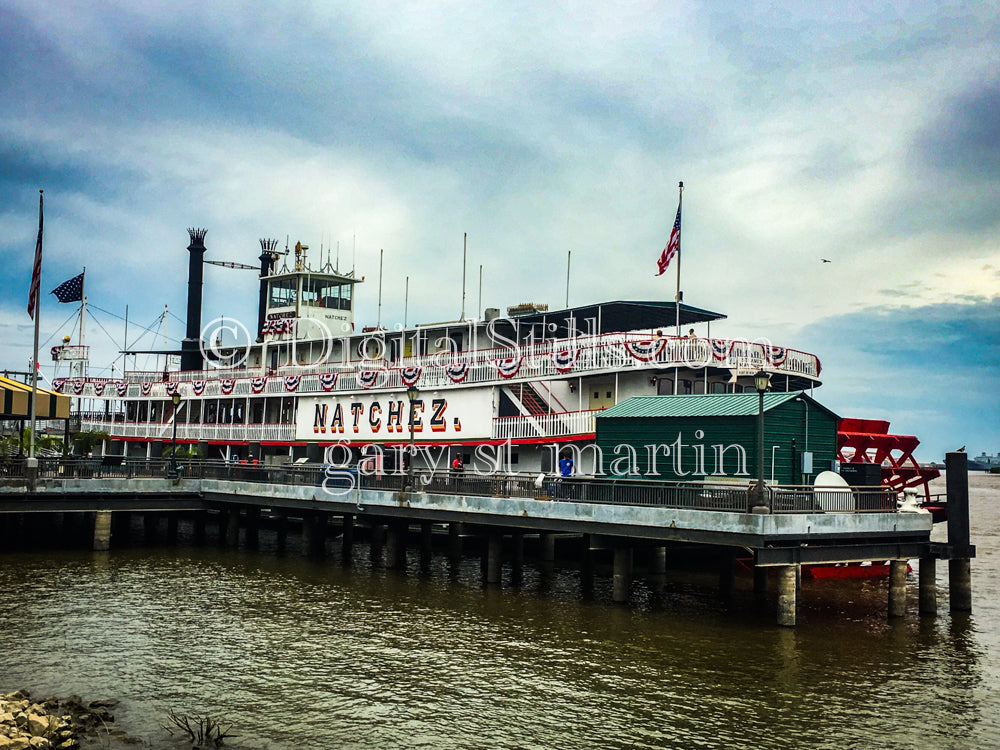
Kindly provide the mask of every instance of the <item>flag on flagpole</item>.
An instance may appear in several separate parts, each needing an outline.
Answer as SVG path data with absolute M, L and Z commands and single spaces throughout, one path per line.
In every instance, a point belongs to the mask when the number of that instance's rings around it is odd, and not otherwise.
M 658 270 L 657 276 L 662 275 L 666 270 L 671 260 L 679 250 L 680 246 L 681 216 L 681 206 L 679 202 L 674 224 L 667 244 L 663 250 L 660 257 L 657 262 Z
M 82 301 L 82 291 L 84 279 L 84 274 L 82 273 L 77 276 L 70 279 L 64 282 L 50 292 L 51 294 L 55 294 L 60 303 L 66 303 Z
M 39 225 L 31 280 L 29 294 L 27 310 L 31 318 L 34 319 L 36 306 L 37 306 L 40 286 L 42 255 L 43 221 L 43 198 L 40 193 L 39 200 Z

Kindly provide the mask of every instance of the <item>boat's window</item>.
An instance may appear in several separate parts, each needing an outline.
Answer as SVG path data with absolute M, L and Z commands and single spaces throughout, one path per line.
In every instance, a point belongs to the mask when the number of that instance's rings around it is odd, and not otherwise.
M 294 306 L 296 301 L 296 288 L 297 286 L 295 278 L 284 278 L 280 279 L 275 279 L 269 282 L 269 307 L 281 307 Z

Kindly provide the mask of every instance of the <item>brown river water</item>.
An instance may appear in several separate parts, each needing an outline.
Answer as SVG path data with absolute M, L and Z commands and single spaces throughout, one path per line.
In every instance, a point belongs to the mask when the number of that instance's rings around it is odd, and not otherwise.
M 478 559 L 470 554 L 455 571 L 441 555 L 423 572 L 413 548 L 405 573 L 370 565 L 367 546 L 358 544 L 350 568 L 332 555 L 324 560 L 304 559 L 295 547 L 281 553 L 264 542 L 258 553 L 189 545 L 117 548 L 106 554 L 80 550 L 0 552 L 0 693 L 25 687 L 34 693 L 120 699 L 115 722 L 150 748 L 191 747 L 163 730 L 168 711 L 225 718 L 234 729 L 228 748 L 837 748 L 1000 748 L 1000 475 L 971 474 L 970 478 L 973 539 L 973 613 L 948 613 L 947 563 L 938 563 L 939 615 L 923 618 L 917 613 L 916 562 L 910 575 L 907 617 L 887 619 L 887 580 L 804 580 L 796 628 L 781 628 L 749 604 L 749 575 L 740 575 L 736 605 L 728 609 L 716 596 L 716 576 L 695 571 L 672 572 L 663 586 L 636 580 L 630 605 L 613 605 L 609 571 L 599 568 L 593 594 L 584 595 L 574 563 L 543 571 L 526 564 L 522 581 L 484 589 Z

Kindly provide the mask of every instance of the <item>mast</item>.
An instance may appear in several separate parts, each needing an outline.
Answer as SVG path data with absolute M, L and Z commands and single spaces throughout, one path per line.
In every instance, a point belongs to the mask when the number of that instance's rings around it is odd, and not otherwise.
M 79 333 L 78 339 L 80 347 L 81 356 L 85 355 L 85 323 L 87 304 L 87 298 L 85 292 L 85 279 L 86 267 L 83 267 L 81 283 L 81 309 Z M 80 359 L 77 363 L 79 377 L 84 377 L 86 373 L 87 359 Z
M 462 280 L 462 299 L 460 320 L 464 320 L 465 318 L 466 283 L 466 260 L 467 238 L 467 232 L 463 232 L 463 257 Z
M 404 308 L 404 329 L 407 325 L 408 307 L 408 300 L 409 278 L 408 274 L 405 278 Z
M 380 249 L 379 285 L 378 292 L 378 301 L 377 322 L 376 327 L 377 329 L 381 328 L 380 323 L 382 300 L 382 287 L 383 265 L 383 257 L 384 249 Z
M 122 363 L 122 370 L 123 376 L 127 368 L 127 352 L 128 350 L 127 343 L 128 319 L 129 307 L 126 303 L 124 322 L 124 326 L 123 347 L 124 351 L 122 354 L 123 365 Z
M 566 299 L 565 306 L 567 310 L 569 307 L 569 298 L 570 276 L 571 250 L 567 252 L 567 265 L 566 288 Z

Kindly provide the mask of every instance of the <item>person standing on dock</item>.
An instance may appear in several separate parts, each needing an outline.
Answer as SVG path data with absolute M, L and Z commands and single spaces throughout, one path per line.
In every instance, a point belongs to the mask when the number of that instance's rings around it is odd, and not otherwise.
M 574 461 L 570 453 L 564 453 L 560 459 L 558 464 L 560 477 L 560 496 L 565 497 L 569 497 L 569 489 L 568 484 L 571 480 L 574 469 Z

